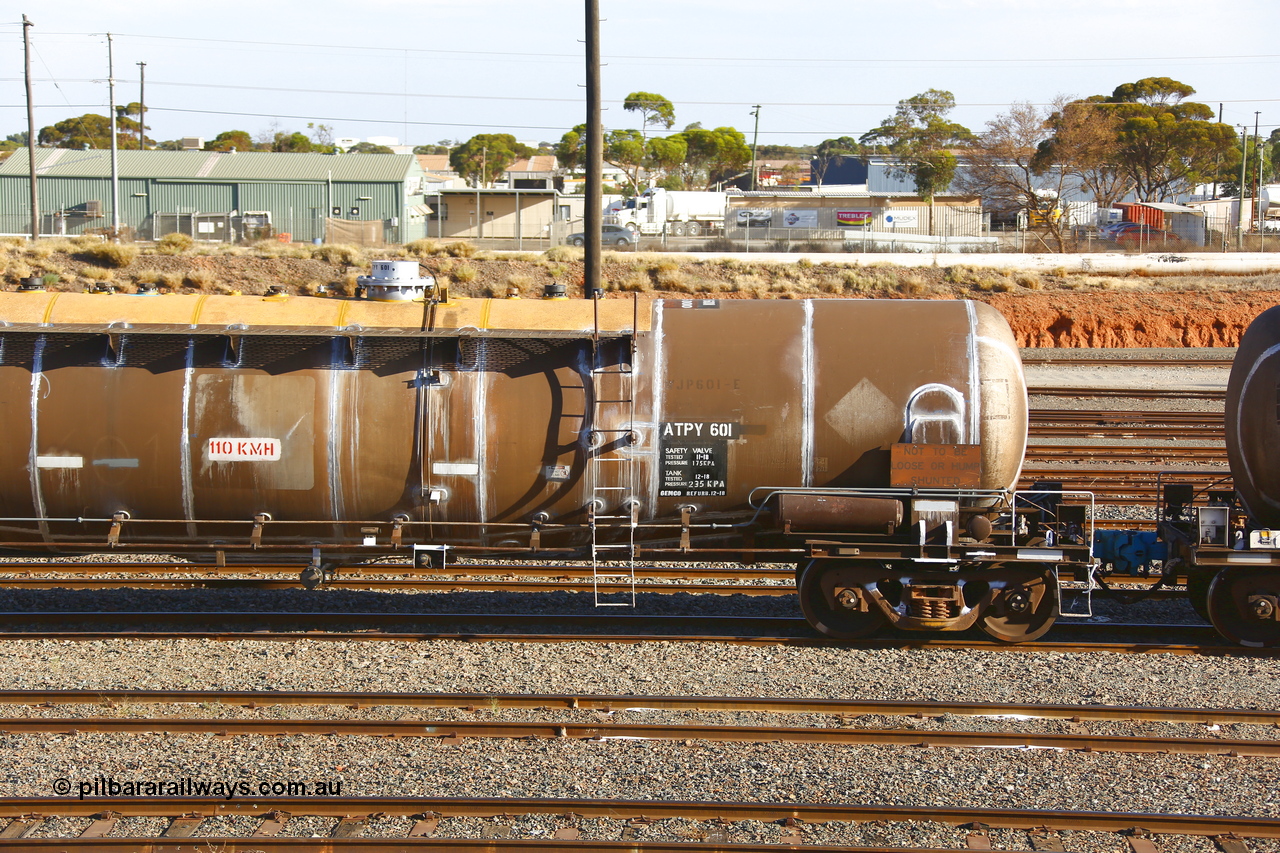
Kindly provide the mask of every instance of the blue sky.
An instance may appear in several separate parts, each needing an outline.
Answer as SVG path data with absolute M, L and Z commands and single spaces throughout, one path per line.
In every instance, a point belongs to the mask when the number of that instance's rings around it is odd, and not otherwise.
M 1162 75 L 1190 84 L 1228 123 L 1252 125 L 1257 110 L 1265 133 L 1280 124 L 1279 4 L 1272 0 L 1107 0 L 1070 4 L 1028 0 L 900 0 L 896 3 L 732 0 L 601 0 L 605 127 L 638 127 L 638 118 L 620 109 L 624 96 L 635 89 L 660 93 L 675 103 L 677 125 L 734 126 L 752 136 L 751 104 L 761 103 L 760 143 L 815 143 L 829 137 L 861 134 L 892 113 L 894 102 L 933 87 L 953 92 L 959 105 L 952 117 L 975 130 L 1015 100 L 1048 104 L 1056 95 L 1108 94 L 1117 84 Z M 182 4 L 152 0 L 56 0 L 0 13 L 0 136 L 26 129 L 20 19 L 31 18 L 38 127 L 84 112 L 106 113 L 107 31 L 113 32 L 118 103 L 138 100 L 138 61 L 145 62 L 151 138 L 212 137 L 224 129 L 306 131 L 307 122 L 328 124 L 341 137 L 391 136 L 415 144 L 508 131 L 525 141 L 554 141 L 584 117 L 583 3 L 492 0 L 391 0 Z

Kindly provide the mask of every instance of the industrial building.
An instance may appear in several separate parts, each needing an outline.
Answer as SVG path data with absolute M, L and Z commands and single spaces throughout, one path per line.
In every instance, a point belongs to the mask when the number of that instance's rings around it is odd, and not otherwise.
M 414 155 L 120 150 L 118 154 L 119 219 L 124 235 L 149 240 L 171 232 L 182 232 L 202 241 L 233 242 L 271 237 L 296 241 L 356 242 L 371 245 L 412 241 L 426 235 L 430 207 L 424 196 L 426 176 Z M 48 148 L 35 151 L 41 234 L 72 235 L 108 229 L 112 224 L 111 151 Z M 0 230 L 12 234 L 31 233 L 29 165 L 26 149 L 18 150 L 0 165 Z

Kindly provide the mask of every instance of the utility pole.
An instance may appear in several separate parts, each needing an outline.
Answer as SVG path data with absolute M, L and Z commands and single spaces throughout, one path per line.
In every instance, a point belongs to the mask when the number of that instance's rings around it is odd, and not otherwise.
M 758 135 L 759 117 L 761 105 L 753 105 L 753 111 L 749 114 L 755 117 L 752 148 L 752 158 L 750 188 L 754 192 L 757 188 L 757 151 Z
M 1248 143 L 1247 126 L 1240 125 L 1242 145 L 1242 158 L 1238 197 L 1238 252 L 1243 250 L 1245 227 L 1245 203 L 1244 199 L 1245 193 L 1246 170 L 1248 155 Z
M 1255 176 L 1253 194 L 1253 203 L 1251 207 L 1251 213 L 1254 220 L 1258 224 L 1259 234 L 1263 229 L 1262 219 L 1265 214 L 1261 207 L 1260 199 L 1263 146 L 1259 134 L 1259 121 L 1260 111 L 1255 111 L 1255 130 L 1254 139 L 1257 157 L 1257 161 L 1255 165 Z
M 112 242 L 119 242 L 119 191 L 118 168 L 117 124 L 116 104 L 114 94 L 114 83 L 113 45 L 111 33 L 107 33 L 109 72 L 108 82 L 109 88 L 111 176 Z
M 35 153 L 35 126 L 31 74 L 30 41 L 29 32 L 33 24 L 24 14 L 22 19 L 24 48 L 26 104 L 27 109 L 29 173 L 31 216 L 31 239 L 33 243 L 39 239 L 39 210 Z
M 1220 155 L 1217 155 L 1215 165 L 1215 176 L 1211 198 L 1218 199 L 1218 178 L 1220 170 Z M 1221 124 L 1223 115 L 1223 103 L 1219 104 L 1218 123 Z
M 136 63 L 140 69 L 140 75 L 139 128 L 138 132 L 139 150 L 146 150 L 145 139 L 145 62 L 140 61 Z
M 584 297 L 597 298 L 601 293 L 602 192 L 603 176 L 603 144 L 601 78 L 599 35 L 599 0 L 585 0 L 586 34 L 586 59 L 587 123 L 585 207 L 584 216 L 585 246 L 584 269 Z

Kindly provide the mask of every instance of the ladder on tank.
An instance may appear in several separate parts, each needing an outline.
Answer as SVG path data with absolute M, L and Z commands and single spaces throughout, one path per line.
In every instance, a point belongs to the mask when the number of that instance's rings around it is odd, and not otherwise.
M 636 600 L 635 577 L 635 532 L 638 524 L 639 502 L 636 496 L 636 461 L 628 449 L 635 444 L 634 368 L 636 352 L 635 321 L 625 343 L 617 339 L 611 347 L 602 346 L 599 325 L 599 296 L 593 299 L 594 330 L 592 336 L 590 447 L 588 465 L 590 495 L 588 513 L 591 541 L 594 603 L 596 607 L 634 607 Z M 601 601 L 601 579 L 626 581 L 630 595 L 629 602 Z M 599 522 L 609 530 L 618 530 L 617 522 L 625 522 L 626 542 L 601 541 Z M 614 564 L 625 561 L 627 569 L 601 569 L 602 560 Z M 617 426 L 619 412 L 626 412 L 626 425 Z M 633 312 L 638 320 L 638 301 L 633 301 Z M 616 357 L 610 360 L 607 350 Z

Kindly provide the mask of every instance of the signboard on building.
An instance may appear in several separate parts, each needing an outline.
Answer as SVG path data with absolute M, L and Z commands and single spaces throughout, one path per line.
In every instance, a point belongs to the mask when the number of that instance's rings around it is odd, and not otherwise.
M 838 226 L 868 226 L 872 223 L 874 216 L 873 211 L 867 210 L 836 210 L 836 222 Z
M 884 220 L 886 225 L 892 228 L 915 228 L 919 226 L 919 211 L 913 210 L 896 210 L 885 213 Z
M 818 228 L 818 214 L 816 209 L 791 209 L 784 212 L 782 219 L 782 223 L 784 227 L 793 228 Z

